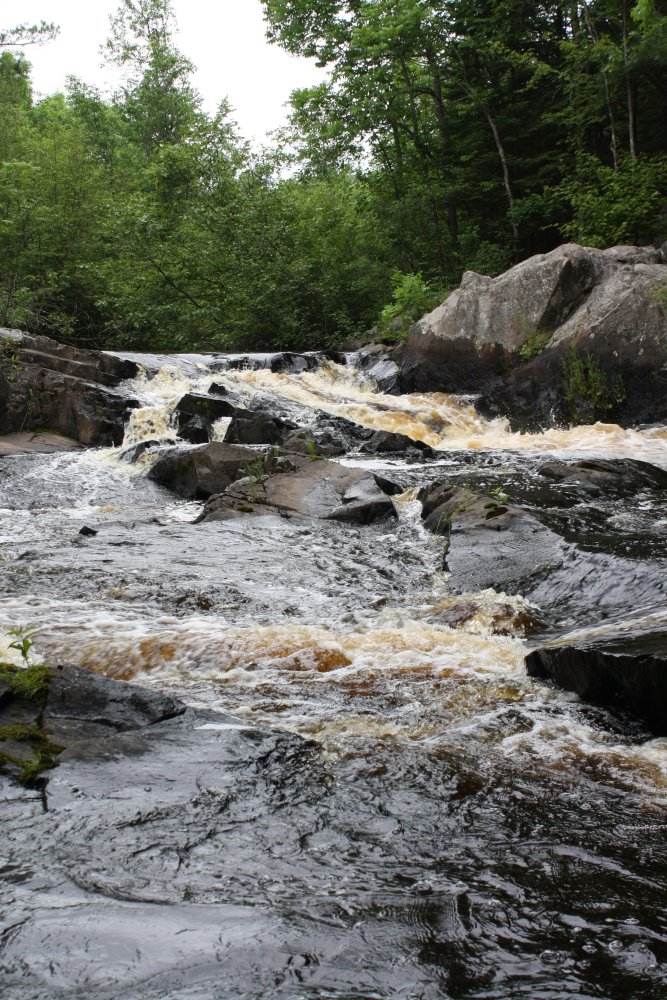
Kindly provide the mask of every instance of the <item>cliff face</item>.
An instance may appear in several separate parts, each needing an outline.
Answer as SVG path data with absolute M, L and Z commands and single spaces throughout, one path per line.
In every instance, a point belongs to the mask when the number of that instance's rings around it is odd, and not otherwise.
M 625 424 L 667 418 L 667 266 L 659 249 L 620 246 L 602 251 L 569 243 L 546 255 L 533 257 L 494 279 L 466 272 L 459 287 L 442 305 L 413 325 L 404 351 L 401 378 L 402 391 L 482 392 L 480 407 L 485 413 L 508 415 L 516 426 L 541 425 L 607 416 Z

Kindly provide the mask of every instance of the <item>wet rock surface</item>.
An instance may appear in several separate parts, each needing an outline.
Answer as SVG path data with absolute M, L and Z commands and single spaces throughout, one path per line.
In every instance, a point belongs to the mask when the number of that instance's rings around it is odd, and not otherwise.
M 562 687 L 575 692 L 585 700 L 630 711 L 647 722 L 653 731 L 660 735 L 667 735 L 667 630 L 658 630 L 653 632 L 575 640 L 563 645 L 553 645 L 532 651 L 526 658 L 527 672 L 532 677 L 550 679 Z
M 438 484 L 423 491 L 422 515 L 427 529 L 445 539 L 444 568 L 451 573 L 452 581 L 459 591 L 475 591 L 493 587 L 508 593 L 530 594 L 538 581 L 562 567 L 565 547 L 559 536 L 544 526 L 528 511 L 506 502 L 508 497 L 487 496 L 447 484 Z
M 220 492 L 244 474 L 244 470 L 248 465 L 261 460 L 265 453 L 242 446 L 216 442 L 192 448 L 176 447 L 164 450 L 149 472 L 150 478 L 158 481 L 181 496 L 201 500 Z
M 0 991 L 15 1000 L 164 1000 L 205 1000 L 405 997 L 501 1000 L 517 995 L 661 999 L 667 986 L 663 744 L 629 715 L 582 703 L 524 672 L 522 634 L 542 644 L 569 631 L 623 626 L 629 616 L 663 623 L 667 581 L 667 524 L 660 472 L 635 463 L 565 457 L 471 450 L 422 455 L 413 465 L 404 450 L 359 454 L 378 429 L 305 407 L 302 391 L 314 385 L 335 408 L 337 372 L 287 384 L 298 404 L 270 398 L 270 367 L 243 369 L 212 396 L 238 398 L 251 413 L 298 423 L 299 447 L 312 451 L 328 435 L 356 453 L 334 464 L 260 447 L 223 495 L 254 508 L 226 520 L 198 520 L 202 507 L 142 474 L 174 431 L 167 416 L 184 391 L 184 372 L 195 372 L 199 391 L 212 386 L 198 358 L 163 367 L 145 422 L 121 453 L 20 454 L 4 464 L 0 487 L 2 620 L 40 625 L 39 650 L 52 662 L 72 661 L 134 682 L 118 702 L 109 682 L 88 673 L 54 688 L 52 724 L 68 747 L 34 791 L 0 778 L 3 848 L 0 852 Z M 390 398 L 361 397 L 357 386 L 349 412 L 401 429 L 444 427 L 454 411 L 420 400 L 419 420 L 402 424 Z M 368 523 L 340 523 L 330 515 L 389 502 L 396 515 Z M 264 483 L 292 507 L 255 518 Z M 442 572 L 446 537 L 436 529 L 451 521 L 450 572 Z M 651 454 L 649 436 L 637 434 L 638 454 Z M 0 715 L 12 698 L 0 685 Z
M 242 513 L 275 514 L 285 517 L 327 518 L 333 520 L 367 524 L 387 516 L 395 517 L 396 513 L 392 502 L 373 476 L 365 471 L 347 468 L 332 462 L 295 456 L 291 458 L 274 460 L 273 469 L 267 475 L 265 467 L 259 468 L 255 476 L 237 481 L 222 494 L 211 497 L 205 506 L 199 521 L 224 520 Z

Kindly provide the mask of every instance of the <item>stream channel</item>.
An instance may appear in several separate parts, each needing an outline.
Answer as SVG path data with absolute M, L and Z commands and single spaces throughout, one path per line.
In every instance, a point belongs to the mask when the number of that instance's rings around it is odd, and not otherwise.
M 126 387 L 143 405 L 131 414 L 123 447 L 5 458 L 0 466 L 0 632 L 28 624 L 39 626 L 37 654 L 165 692 L 210 715 L 206 730 L 228 736 L 227 765 L 211 765 L 193 793 L 180 787 L 195 763 L 177 748 L 163 751 L 171 791 L 157 794 L 149 780 L 137 798 L 136 762 L 105 760 L 86 773 L 100 804 L 83 808 L 84 784 L 65 790 L 67 763 L 51 773 L 46 794 L 5 791 L 2 797 L 0 994 L 8 1000 L 150 1000 L 450 998 L 626 998 L 652 1000 L 667 997 L 667 740 L 652 737 L 637 720 L 584 704 L 576 696 L 526 677 L 525 651 L 558 637 L 657 628 L 667 623 L 667 508 L 650 489 L 539 511 L 566 539 L 573 558 L 528 599 L 499 591 L 455 594 L 443 565 L 443 540 L 424 530 L 416 490 L 441 480 L 504 491 L 527 505 L 545 459 L 633 458 L 667 469 L 667 428 L 628 430 L 604 424 L 521 436 L 479 417 L 466 399 L 442 395 L 394 396 L 378 393 L 354 367 L 325 362 L 315 371 L 275 374 L 269 368 L 226 370 L 224 357 L 140 358 L 147 372 Z M 127 454 L 139 441 L 175 442 L 172 409 L 186 390 L 208 387 L 213 376 L 250 402 L 306 426 L 317 411 L 422 440 L 439 450 L 432 461 L 349 454 L 338 460 L 398 480 L 397 519 L 364 525 L 271 516 L 193 523 L 203 505 L 180 499 L 146 476 L 158 448 L 129 463 Z

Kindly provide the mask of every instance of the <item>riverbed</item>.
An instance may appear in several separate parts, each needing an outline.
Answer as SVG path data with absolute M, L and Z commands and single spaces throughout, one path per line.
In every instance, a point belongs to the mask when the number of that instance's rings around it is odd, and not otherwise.
M 423 529 L 418 487 L 443 480 L 530 497 L 543 458 L 633 458 L 667 469 L 667 428 L 624 429 L 606 424 L 520 436 L 477 415 L 470 399 L 440 395 L 390 396 L 378 393 L 354 367 L 327 362 L 315 371 L 279 374 L 264 368 L 225 370 L 219 358 L 143 359 L 145 372 L 126 387 L 143 405 L 132 414 L 122 448 L 4 458 L 0 466 L 0 632 L 29 624 L 39 627 L 36 654 L 173 694 L 198 710 L 228 712 L 245 732 L 283 732 L 272 752 L 273 777 L 268 784 L 251 753 L 220 823 L 210 802 L 193 802 L 181 819 L 152 817 L 152 848 L 138 850 L 132 831 L 109 838 L 101 825 L 62 823 L 39 802 L 4 800 L 8 826 L 0 866 L 5 902 L 1 956 L 12 1000 L 81 996 L 88 1000 L 173 998 L 480 998 L 662 998 L 667 988 L 667 739 L 655 739 L 637 720 L 598 708 L 525 675 L 526 650 L 562 636 L 654 628 L 667 622 L 667 516 L 661 496 L 648 489 L 567 510 L 552 508 L 540 513 L 567 536 L 576 560 L 529 599 L 499 590 L 456 594 L 443 562 L 442 540 Z M 418 439 L 438 450 L 435 458 L 420 462 L 351 453 L 339 461 L 372 469 L 400 483 L 396 519 L 363 526 L 271 516 L 194 524 L 202 505 L 178 498 L 146 475 L 160 448 L 175 440 L 172 410 L 185 390 L 206 387 L 214 376 L 251 401 L 304 425 L 315 410 Z M 156 442 L 137 462 L 127 461 L 132 445 Z

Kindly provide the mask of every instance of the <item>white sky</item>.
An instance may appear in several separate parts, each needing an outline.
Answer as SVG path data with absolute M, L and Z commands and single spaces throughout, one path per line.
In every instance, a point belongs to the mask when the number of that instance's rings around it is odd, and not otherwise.
M 195 85 L 202 95 L 206 109 L 212 113 L 224 97 L 229 98 L 242 135 L 261 144 L 268 132 L 282 124 L 286 116 L 285 106 L 293 89 L 313 85 L 324 79 L 324 72 L 311 61 L 292 56 L 266 40 L 260 0 L 172 0 L 179 30 L 175 39 L 176 47 L 197 66 Z M 64 88 L 66 76 L 71 74 L 101 89 L 117 80 L 113 66 L 101 66 L 100 47 L 108 36 L 109 15 L 117 10 L 118 0 L 0 0 L 0 23 L 4 29 L 20 23 L 56 22 L 62 28 L 56 41 L 22 50 L 33 66 L 32 78 L 35 97 L 44 96 Z

